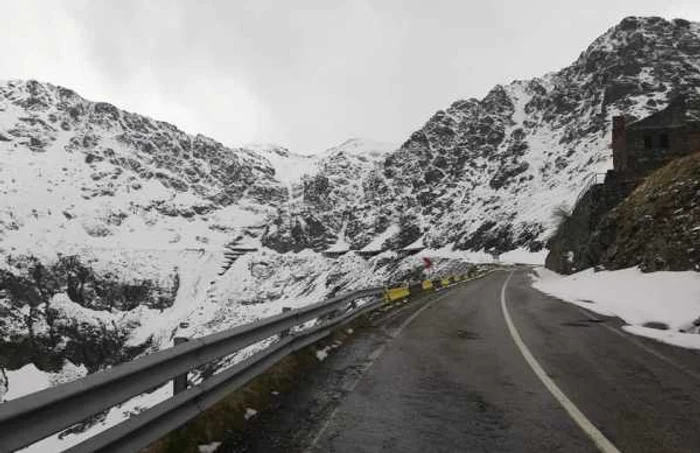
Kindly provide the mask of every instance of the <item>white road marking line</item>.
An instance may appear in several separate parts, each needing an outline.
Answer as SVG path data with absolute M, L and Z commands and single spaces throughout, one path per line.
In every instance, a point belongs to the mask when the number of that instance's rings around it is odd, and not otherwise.
M 602 453 L 621 453 L 592 423 L 575 405 L 562 391 L 539 364 L 523 341 L 508 312 L 505 292 L 508 284 L 514 272 L 513 270 L 508 276 L 503 285 L 501 291 L 501 308 L 510 334 L 525 359 L 532 369 L 548 390 L 562 406 L 583 431 L 589 436 Z
M 615 328 L 604 323 L 601 323 L 601 325 L 611 332 L 623 338 L 643 350 L 675 368 L 680 371 L 685 373 L 696 380 L 700 382 L 700 374 L 699 374 L 669 358 L 660 352 L 644 344 L 638 339 Z M 573 305 L 582 313 L 593 320 L 602 321 L 602 319 L 589 312 L 589 311 L 577 305 Z
M 446 293 L 428 302 L 414 313 L 395 330 L 389 334 L 392 340 L 402 333 L 401 332 L 423 312 L 438 301 L 447 297 L 451 293 Z M 373 351 L 369 356 L 369 360 L 358 379 L 347 389 L 350 394 L 365 377 L 376 361 L 382 354 L 386 348 L 390 340 L 389 340 Z M 339 403 L 326 420 L 318 433 L 314 438 L 310 446 L 305 451 L 310 453 L 314 450 L 322 436 L 328 428 L 340 408 Z

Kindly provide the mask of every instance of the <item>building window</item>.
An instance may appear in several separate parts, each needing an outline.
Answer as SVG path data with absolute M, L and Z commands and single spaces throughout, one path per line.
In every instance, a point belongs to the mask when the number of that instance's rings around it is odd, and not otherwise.
M 653 147 L 652 136 L 648 135 L 646 136 L 644 136 L 644 148 L 646 149 L 650 149 Z
M 669 146 L 669 135 L 666 133 L 660 135 L 659 146 L 663 149 L 667 149 Z

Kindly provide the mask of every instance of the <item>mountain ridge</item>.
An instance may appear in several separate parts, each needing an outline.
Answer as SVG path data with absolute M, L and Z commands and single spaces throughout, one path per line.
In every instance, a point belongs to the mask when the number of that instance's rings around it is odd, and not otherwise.
M 669 21 L 659 18 L 628 17 L 599 37 L 569 66 L 543 76 L 496 86 L 481 100 L 470 99 L 453 102 L 446 110 L 439 110 L 396 151 L 388 155 L 381 170 L 374 173 L 367 182 L 375 184 L 377 196 L 367 200 L 380 224 L 359 221 L 364 229 L 373 229 L 377 235 L 403 215 L 416 217 L 409 223 L 420 228 L 398 243 L 403 243 L 423 233 L 431 247 L 440 247 L 452 244 L 455 248 L 474 251 L 490 248 L 505 251 L 521 247 L 539 251 L 552 231 L 551 211 L 557 204 L 571 204 L 588 173 L 609 169 L 611 158 L 609 147 L 612 115 L 623 114 L 637 119 L 662 109 L 674 97 L 700 86 L 700 24 L 681 20 Z M 369 241 L 358 233 L 354 249 Z
M 279 145 L 270 145 L 263 156 L 252 147 L 227 147 L 205 136 L 187 134 L 172 125 L 84 99 L 71 90 L 34 81 L 13 81 L 0 87 L 0 270 L 0 357 L 11 357 L 13 369 L 31 362 L 50 372 L 79 366 L 94 371 L 142 353 L 167 347 L 182 323 L 189 323 L 196 336 L 275 314 L 283 304 L 297 307 L 345 290 L 403 279 L 421 265 L 417 257 L 402 257 L 391 251 L 421 240 L 433 252 L 466 257 L 522 249 L 540 251 L 554 227 L 553 207 L 573 202 L 589 173 L 610 168 L 610 119 L 619 113 L 637 119 L 664 108 L 673 97 L 700 87 L 700 24 L 659 18 L 626 18 L 591 44 L 570 66 L 540 77 L 496 86 L 481 99 L 458 100 L 432 115 L 396 149 L 370 157 L 351 152 L 356 142 L 345 142 L 316 158 L 295 155 Z M 238 258 L 223 275 L 218 275 L 224 247 L 242 235 L 253 251 Z M 387 251 L 367 261 L 351 253 L 330 260 L 319 253 L 341 242 L 354 251 L 370 246 Z M 303 161 L 293 178 L 279 179 L 286 157 Z M 279 155 L 278 169 L 269 159 Z

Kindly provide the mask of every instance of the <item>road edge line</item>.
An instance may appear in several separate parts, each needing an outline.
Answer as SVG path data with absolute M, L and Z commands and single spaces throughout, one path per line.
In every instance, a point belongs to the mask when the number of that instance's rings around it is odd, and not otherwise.
M 518 348 L 528 364 L 547 389 L 561 405 L 576 423 L 595 444 L 599 450 L 605 453 L 621 453 L 619 449 L 609 440 L 605 436 L 578 408 L 563 392 L 549 376 L 532 354 L 522 339 L 508 311 L 505 292 L 508 284 L 515 271 L 511 271 L 504 283 L 501 290 L 501 307 L 504 318 L 510 334 Z

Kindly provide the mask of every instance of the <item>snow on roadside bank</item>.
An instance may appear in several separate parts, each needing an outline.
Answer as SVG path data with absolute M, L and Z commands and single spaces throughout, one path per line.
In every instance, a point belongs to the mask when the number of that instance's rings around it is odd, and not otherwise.
M 0 403 L 18 398 L 44 389 L 52 386 L 67 382 L 86 376 L 89 372 L 84 365 L 76 366 L 71 361 L 66 361 L 63 367 L 59 372 L 53 373 L 41 371 L 32 363 L 28 364 L 21 368 L 16 370 L 5 370 L 0 367 Z
M 437 257 L 444 258 L 460 259 L 473 264 L 498 263 L 507 264 L 528 264 L 543 265 L 548 252 L 546 249 L 539 252 L 534 252 L 524 249 L 516 249 L 500 254 L 495 262 L 494 256 L 482 250 L 478 251 L 473 251 L 455 250 L 453 244 L 449 244 L 441 248 L 435 249 L 426 248 L 419 252 L 416 256 L 433 258 Z
M 501 254 L 499 258 L 502 263 L 511 264 L 529 264 L 544 265 L 545 260 L 548 253 L 548 249 L 544 249 L 538 252 L 532 252 L 523 248 L 509 251 Z
M 690 271 L 686 272 L 666 272 L 642 273 L 637 267 L 622 270 L 596 272 L 590 269 L 568 276 L 563 276 L 543 268 L 538 268 L 532 286 L 536 289 L 605 316 L 618 316 L 629 324 L 624 330 L 631 333 L 651 338 L 681 347 L 700 349 L 700 335 L 696 333 L 688 333 L 684 331 L 699 331 L 692 323 L 700 317 L 700 273 Z M 662 323 L 668 326 L 668 331 L 644 326 L 648 323 Z

